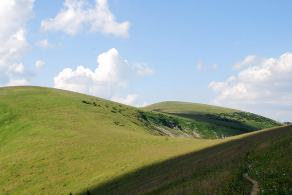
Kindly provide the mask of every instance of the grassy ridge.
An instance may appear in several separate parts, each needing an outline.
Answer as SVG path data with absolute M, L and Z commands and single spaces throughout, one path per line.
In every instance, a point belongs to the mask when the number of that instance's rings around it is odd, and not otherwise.
M 127 174 L 135 172 L 143 167 L 148 167 L 175 157 L 198 151 L 228 141 L 229 139 L 220 140 L 194 139 L 182 135 L 194 133 L 191 119 L 183 117 L 142 110 L 91 96 L 60 90 L 36 87 L 12 87 L 12 88 L 0 88 L 0 194 L 65 194 L 81 192 L 92 188 L 97 185 L 101 186 Z M 140 189 L 130 180 L 126 179 L 121 183 L 130 182 L 123 190 Z M 149 182 L 145 182 L 142 176 L 139 185 L 147 187 Z M 165 135 L 165 131 L 170 132 L 176 136 L 152 136 L 155 135 Z M 174 171 L 178 164 L 173 164 L 172 168 Z M 104 187 L 106 192 L 115 192 Z M 141 113 L 147 117 L 141 120 Z M 168 167 L 161 170 L 169 171 Z M 162 179 L 169 181 L 162 175 Z M 153 186 L 149 189 L 157 190 Z M 152 178 L 154 185 L 156 180 Z M 158 176 L 157 181 L 161 180 Z
M 0 194 L 66 194 L 73 193 L 110 180 L 124 174 L 135 170 L 141 167 L 165 160 L 171 157 L 180 155 L 218 143 L 221 140 L 196 140 L 189 138 L 177 138 L 158 136 L 153 136 L 137 117 L 138 109 L 93 97 L 61 90 L 33 87 L 0 88 Z
M 162 102 L 153 104 L 145 107 L 145 109 L 149 110 L 153 110 L 160 111 L 168 113 L 174 113 L 180 111 L 189 112 L 193 112 L 195 111 L 199 113 L 218 113 L 216 114 L 225 113 L 229 113 L 238 112 L 239 110 L 232 109 L 223 107 L 215 106 L 205 104 L 191 103 L 185 102 L 169 101 L 165 101 L 167 102 Z
M 150 111 L 157 111 L 155 112 L 170 114 L 170 115 L 182 118 L 189 119 L 196 128 L 201 131 L 197 132 L 203 137 L 212 138 L 224 137 L 229 136 L 236 135 L 262 129 L 280 126 L 281 124 L 275 121 L 252 113 L 244 112 L 238 110 L 209 105 L 192 103 L 180 102 L 163 102 L 151 105 L 144 108 L 145 110 Z

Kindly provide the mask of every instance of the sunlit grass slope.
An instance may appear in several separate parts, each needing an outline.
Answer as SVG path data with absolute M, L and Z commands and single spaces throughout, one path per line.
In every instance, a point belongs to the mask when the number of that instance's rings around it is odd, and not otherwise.
M 201 137 L 216 137 L 223 137 L 245 133 L 257 130 L 262 129 L 280 126 L 281 124 L 273 120 L 255 114 L 232 109 L 209 105 L 192 103 L 168 101 L 154 104 L 146 107 L 144 109 L 149 111 L 154 111 L 168 114 L 182 118 L 190 120 L 194 125 L 198 132 Z
M 33 87 L 0 88 L 0 194 L 67 194 L 85 190 L 94 185 L 109 181 L 116 177 L 144 166 L 209 146 L 220 142 L 220 140 L 195 140 L 191 138 L 176 138 L 160 136 L 155 136 L 150 132 L 148 127 L 144 126 L 137 116 L 139 113 L 137 109 L 101 99 L 76 93 L 53 89 Z
M 193 130 L 194 124 L 187 118 L 146 111 L 90 96 L 61 90 L 36 87 L 9 87 L 11 88 L 0 88 L 0 194 L 65 194 L 81 192 L 112 181 L 117 178 L 145 167 L 179 156 L 200 150 L 229 140 L 193 139 L 197 136 L 190 136 Z M 128 187 L 139 189 L 136 185 Z M 175 169 L 178 164 L 171 169 Z

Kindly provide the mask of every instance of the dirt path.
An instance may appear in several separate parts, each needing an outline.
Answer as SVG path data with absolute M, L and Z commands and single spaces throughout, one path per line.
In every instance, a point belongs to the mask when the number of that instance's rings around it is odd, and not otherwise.
M 252 189 L 250 193 L 250 195 L 257 195 L 260 189 L 259 188 L 258 182 L 249 177 L 247 173 L 246 173 L 242 176 L 245 178 L 251 183 L 252 183 Z

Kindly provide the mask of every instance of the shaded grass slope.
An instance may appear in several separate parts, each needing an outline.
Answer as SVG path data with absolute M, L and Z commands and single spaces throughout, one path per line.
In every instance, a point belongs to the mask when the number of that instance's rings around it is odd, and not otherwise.
M 249 194 L 252 185 L 242 176 L 246 173 L 259 183 L 260 190 L 260 194 L 292 194 L 292 126 L 267 130 L 236 137 L 230 138 L 223 143 L 181 156 L 159 163 L 142 168 L 134 172 L 126 174 L 111 181 L 95 187 L 89 190 L 92 194 Z

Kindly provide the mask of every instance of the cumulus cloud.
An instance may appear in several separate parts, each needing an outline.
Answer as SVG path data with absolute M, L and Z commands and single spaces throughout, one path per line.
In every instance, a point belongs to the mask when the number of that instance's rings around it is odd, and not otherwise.
M 128 83 L 133 77 L 133 76 L 138 74 L 136 66 L 132 65 L 126 60 L 121 57 L 117 49 L 113 48 L 97 56 L 97 67 L 93 70 L 84 66 L 78 66 L 76 69 L 66 68 L 59 73 L 54 79 L 54 87 L 93 95 L 105 98 L 118 100 L 124 103 L 130 104 L 135 101 L 136 95 L 130 95 L 123 99 L 118 96 L 118 91 L 127 87 Z
M 45 65 L 45 61 L 44 61 L 40 59 L 41 60 L 37 60 L 35 63 L 35 67 L 39 69 L 43 67 Z
M 16 78 L 19 82 L 19 77 L 25 76 L 24 65 L 19 61 L 25 52 L 28 45 L 26 38 L 26 31 L 25 26 L 27 22 L 31 17 L 33 8 L 34 0 L 1 0 L 0 3 L 0 84 L 6 85 L 7 82 L 14 84 Z M 23 77 L 22 81 L 26 80 Z M 21 82 L 22 84 L 25 82 Z
M 3 86 L 9 86 L 24 85 L 28 85 L 29 83 L 29 78 L 33 75 L 28 71 L 26 70 L 24 65 L 22 63 L 18 63 L 16 64 L 12 64 L 8 66 L 5 72 L 6 77 L 7 77 L 5 81 L 7 82 L 3 84 L 5 85 Z
M 13 79 L 9 80 L 9 82 L 4 86 L 22 86 L 30 84 L 29 83 L 27 79 Z
M 36 43 L 39 47 L 44 48 L 48 48 L 52 47 L 52 44 L 47 40 L 49 39 L 43 39 L 41 40 Z
M 83 28 L 89 27 L 89 30 L 93 32 L 100 32 L 102 33 L 116 36 L 127 37 L 130 24 L 128 21 L 121 22 L 117 22 L 115 17 L 109 8 L 107 0 L 96 0 L 94 5 L 90 4 L 87 0 L 65 0 L 63 9 L 53 18 L 48 19 L 41 21 L 41 29 L 45 31 L 51 30 L 54 31 L 62 31 L 70 35 L 74 35 L 83 30 Z
M 8 67 L 7 74 L 10 75 L 20 75 L 24 73 L 24 65 L 21 63 L 17 64 L 13 64 L 9 66 Z
M 143 64 L 137 64 L 136 67 L 136 71 L 139 76 L 147 76 L 152 75 L 154 74 L 154 70 L 149 67 L 145 64 L 141 63 Z
M 245 57 L 242 61 L 238 62 L 235 65 L 234 63 L 234 68 L 239 69 L 243 68 L 247 66 L 256 65 L 260 63 L 261 63 L 261 59 L 255 55 L 249 55 Z
M 116 96 L 111 98 L 111 100 L 117 102 L 128 105 L 136 106 L 138 105 L 137 103 L 138 95 L 136 94 L 130 94 L 125 97 L 118 97 Z
M 208 86 L 218 93 L 214 103 L 221 105 L 229 106 L 261 113 L 265 115 L 273 117 L 277 119 L 292 120 L 292 53 L 287 52 L 276 58 L 268 58 L 260 60 L 257 65 L 245 63 L 245 67 L 240 70 L 238 74 L 230 77 L 224 81 L 218 82 L 211 82 Z M 280 113 L 285 113 L 285 116 L 284 116 Z M 253 59 L 250 63 L 254 63 Z
M 124 97 L 116 96 L 112 97 L 111 100 L 117 102 L 127 105 L 138 107 L 144 107 L 150 104 L 146 103 L 148 102 L 144 102 L 140 103 L 140 96 L 136 94 L 129 94 Z

